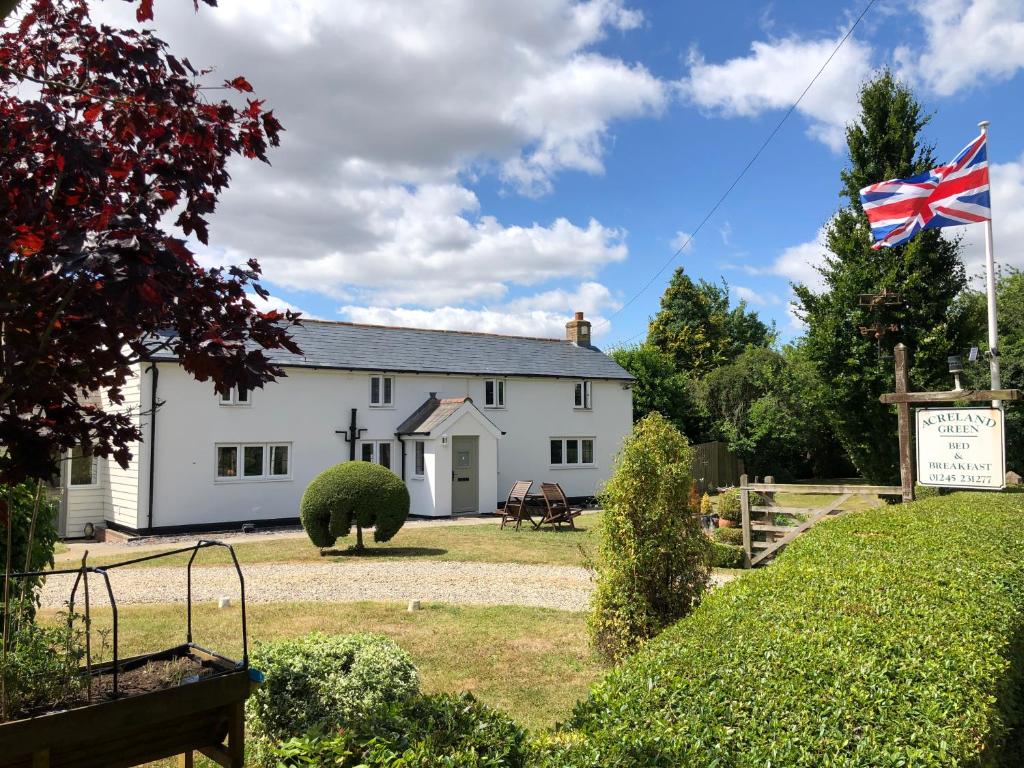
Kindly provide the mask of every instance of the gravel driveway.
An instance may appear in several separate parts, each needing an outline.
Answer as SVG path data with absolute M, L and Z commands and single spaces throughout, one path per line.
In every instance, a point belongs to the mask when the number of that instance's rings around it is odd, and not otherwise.
M 410 599 L 472 605 L 516 605 L 578 611 L 586 610 L 593 587 L 589 570 L 571 566 L 431 561 L 409 562 L 392 561 L 351 563 L 268 563 L 243 566 L 247 603 L 312 601 L 343 602 L 364 600 L 405 601 Z M 182 566 L 114 569 L 109 574 L 118 605 L 184 602 L 186 593 L 185 570 Z M 193 571 L 193 598 L 196 603 L 212 602 L 225 595 L 237 601 L 238 583 L 234 570 L 226 566 L 196 567 Z M 67 599 L 74 575 L 50 576 L 42 592 L 43 607 L 61 608 Z M 92 574 L 90 581 L 91 604 L 97 607 L 108 603 L 100 578 Z M 716 574 L 715 583 L 725 580 Z

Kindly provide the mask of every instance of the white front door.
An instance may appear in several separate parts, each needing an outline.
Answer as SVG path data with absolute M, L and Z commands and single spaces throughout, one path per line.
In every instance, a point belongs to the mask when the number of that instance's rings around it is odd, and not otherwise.
M 478 473 L 479 437 L 454 436 L 452 440 L 452 514 L 478 512 Z

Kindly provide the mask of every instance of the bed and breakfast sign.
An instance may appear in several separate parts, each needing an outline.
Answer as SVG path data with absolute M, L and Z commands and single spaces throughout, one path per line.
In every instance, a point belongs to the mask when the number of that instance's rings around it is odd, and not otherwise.
M 920 485 L 980 489 L 1002 489 L 1005 481 L 1005 440 L 1003 410 L 998 408 L 924 408 L 916 410 L 917 442 L 917 477 Z

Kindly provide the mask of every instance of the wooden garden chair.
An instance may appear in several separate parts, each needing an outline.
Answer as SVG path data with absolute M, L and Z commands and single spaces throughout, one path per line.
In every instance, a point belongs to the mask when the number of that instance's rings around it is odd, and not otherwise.
M 502 512 L 503 514 L 500 529 L 514 521 L 516 530 L 519 530 L 524 517 L 535 527 L 537 526 L 528 510 L 528 500 L 533 481 L 516 481 L 511 488 Z
M 556 483 L 542 483 L 541 487 L 545 508 L 545 513 L 542 519 L 534 526 L 538 528 L 548 523 L 558 529 L 564 524 L 575 530 L 574 517 L 581 515 L 581 507 L 570 506 L 560 485 Z

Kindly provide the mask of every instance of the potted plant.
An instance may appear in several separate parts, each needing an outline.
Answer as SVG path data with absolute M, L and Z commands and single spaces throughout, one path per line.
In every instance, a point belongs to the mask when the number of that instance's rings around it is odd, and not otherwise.
M 83 768 L 125 768 L 177 755 L 185 755 L 183 765 L 192 766 L 192 751 L 199 751 L 217 763 L 230 768 L 242 768 L 244 756 L 244 703 L 250 691 L 243 580 L 232 548 L 219 542 L 201 541 L 194 546 L 98 568 L 83 565 L 77 569 L 12 573 L 7 583 L 64 573 L 76 575 L 63 625 L 43 628 L 30 619 L 11 629 L 13 602 L 5 601 L 4 610 L 7 642 L 3 665 L 4 716 L 0 718 L 0 768 L 79 766 Z M 129 658 L 119 658 L 117 607 L 107 573 L 112 568 L 189 551 L 186 642 L 163 650 Z M 241 585 L 242 661 L 235 661 L 198 646 L 192 640 L 191 565 L 200 549 L 220 545 L 230 550 Z M 91 664 L 89 578 L 109 597 L 113 620 L 111 661 L 95 665 Z M 32 665 L 18 661 L 49 659 L 50 667 L 31 678 Z M 75 614 L 75 597 L 84 594 L 84 614 Z M 18 684 L 17 673 L 22 673 L 20 690 L 6 684 Z M 39 678 L 51 681 L 51 686 L 37 685 Z
M 731 488 L 718 495 L 718 505 L 719 527 L 725 528 L 734 527 L 740 523 L 741 519 L 741 511 L 740 492 L 738 488 Z

